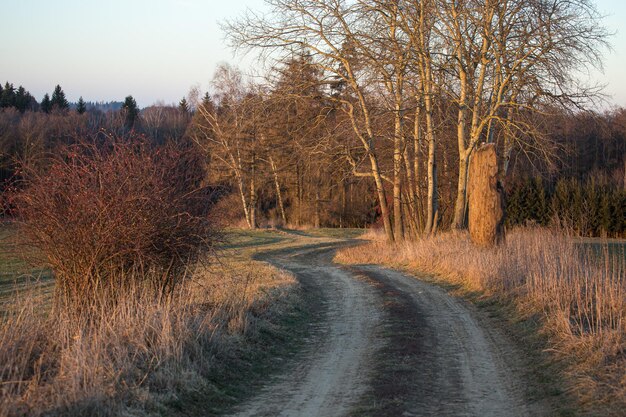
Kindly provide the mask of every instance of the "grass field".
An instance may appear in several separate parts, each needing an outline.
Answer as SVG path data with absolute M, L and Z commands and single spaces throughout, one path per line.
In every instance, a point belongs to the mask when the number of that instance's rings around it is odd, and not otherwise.
M 6 224 L 0 224 L 0 306 L 12 297 L 16 291 L 32 290 L 35 289 L 44 297 L 44 301 L 51 297 L 53 290 L 53 280 L 51 271 L 43 266 L 35 267 L 31 266 L 26 260 L 24 250 L 19 248 L 15 240 L 17 232 L 16 226 Z
M 540 355 L 549 355 L 545 367 L 551 370 L 546 375 L 558 375 L 565 383 L 564 391 L 573 394 L 586 414 L 594 416 L 622 416 L 626 401 L 626 261 L 624 255 L 626 240 L 572 239 L 556 231 L 538 228 L 518 228 L 508 232 L 505 244 L 491 249 L 478 248 L 471 243 L 467 233 L 449 232 L 418 241 L 389 245 L 383 237 L 370 233 L 367 237 L 372 241 L 366 245 L 341 250 L 335 259 L 348 264 L 384 264 L 414 272 L 450 289 L 480 305 L 497 305 L 512 328 L 524 329 L 520 337 L 523 345 L 535 346 Z
M 247 231 L 229 230 L 213 256 L 197 265 L 191 278 L 181 290 L 181 296 L 169 301 L 155 301 L 139 292 L 121 300 L 101 324 L 83 326 L 51 315 L 41 318 L 42 306 L 50 306 L 49 300 L 32 297 L 38 291 L 27 285 L 26 275 L 37 273 L 13 255 L 10 239 L 3 239 L 1 263 L 5 288 L 3 317 L 0 322 L 0 417 L 28 415 L 103 415 L 157 416 L 162 415 L 218 415 L 250 394 L 280 362 L 273 358 L 284 358 L 297 350 L 301 332 L 307 319 L 298 284 L 292 276 L 253 258 L 258 252 L 297 244 L 303 237 L 284 231 Z M 49 273 L 43 272 L 42 281 L 48 291 L 52 291 L 53 283 Z M 16 230 L 4 229 L 5 236 L 10 236 Z

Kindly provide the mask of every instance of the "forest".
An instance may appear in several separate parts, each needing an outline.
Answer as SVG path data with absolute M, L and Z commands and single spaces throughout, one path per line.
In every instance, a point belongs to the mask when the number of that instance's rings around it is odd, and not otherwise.
M 156 148 L 167 143 L 192 144 L 205 156 L 207 172 L 204 185 L 214 189 L 214 196 L 208 204 L 217 204 L 226 222 L 251 228 L 271 226 L 356 227 L 383 227 L 383 213 L 393 209 L 394 146 L 393 135 L 394 122 L 383 100 L 369 104 L 375 110 L 376 154 L 385 197 L 383 210 L 371 175 L 365 168 L 365 156 L 349 116 L 341 106 L 342 83 L 325 83 L 309 54 L 299 52 L 277 66 L 268 80 L 257 83 L 229 64 L 223 64 L 214 74 L 211 92 L 201 93 L 196 87 L 176 105 L 155 104 L 140 110 L 132 97 L 127 97 L 118 110 L 102 110 L 81 101 L 72 110 L 59 86 L 52 95 L 50 110 L 44 111 L 46 100 L 28 109 L 20 108 L 18 96 L 31 97 L 29 93 L 15 93 L 7 81 L 3 90 L 0 118 L 1 176 L 5 185 L 14 180 L 18 164 L 45 164 L 45 159 L 59 147 L 84 138 L 142 136 Z M 507 224 L 511 226 L 531 223 L 564 227 L 581 236 L 624 236 L 626 229 L 625 161 L 626 149 L 626 110 L 621 108 L 599 112 L 555 108 L 532 118 L 537 130 L 535 134 L 517 138 L 511 150 L 506 173 L 501 179 L 507 196 Z M 415 238 L 424 234 L 428 212 L 428 144 L 420 125 L 421 109 L 405 112 L 402 122 L 400 217 L 407 237 Z M 443 230 L 453 227 L 459 177 L 454 114 L 438 114 L 438 138 L 435 161 L 437 169 L 437 227 Z M 505 136 L 493 134 L 500 147 Z

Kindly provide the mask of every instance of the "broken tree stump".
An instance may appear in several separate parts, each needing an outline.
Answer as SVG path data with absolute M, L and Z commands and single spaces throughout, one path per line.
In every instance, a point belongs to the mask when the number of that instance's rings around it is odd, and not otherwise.
M 486 144 L 475 150 L 471 159 L 469 174 L 468 192 L 469 230 L 472 241 L 478 245 L 488 247 L 504 242 L 505 235 L 504 226 L 504 195 L 503 190 L 498 180 L 498 165 L 495 144 Z

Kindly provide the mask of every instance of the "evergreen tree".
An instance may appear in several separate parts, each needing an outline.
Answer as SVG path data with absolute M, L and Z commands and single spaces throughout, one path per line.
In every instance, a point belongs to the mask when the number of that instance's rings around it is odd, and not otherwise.
M 203 97 L 201 105 L 204 109 L 206 111 L 210 112 L 213 110 L 214 106 L 213 102 L 208 92 L 207 91 Z
M 15 106 L 15 89 L 13 85 L 8 82 L 6 82 L 4 87 L 0 96 L 0 107 L 4 108 L 11 107 Z
M 22 113 L 26 111 L 30 104 L 30 94 L 25 90 L 23 86 L 20 86 L 17 91 L 15 97 L 15 105 L 16 109 Z
M 522 186 L 518 183 L 514 183 L 509 189 L 507 193 L 506 216 L 506 222 L 507 226 L 512 226 L 522 224 L 524 219 L 523 219 L 521 214 L 522 194 Z
M 44 113 L 48 113 L 51 111 L 52 107 L 50 96 L 46 93 L 43 98 L 40 107 L 42 112 L 43 111 Z
M 179 109 L 181 112 L 181 113 L 185 114 L 185 115 L 189 113 L 189 107 L 187 101 L 185 97 L 183 97 L 181 101 L 179 103 Z
M 86 110 L 86 104 L 82 97 L 83 96 L 80 96 L 77 105 L 76 110 L 78 114 L 84 114 Z
M 122 107 L 122 111 L 125 116 L 125 126 L 129 129 L 133 129 L 134 126 L 139 114 L 139 110 L 136 102 L 134 98 L 130 95 L 125 98 L 124 103 Z
M 626 190 L 616 189 L 613 195 L 612 202 L 613 226 L 613 230 L 616 236 L 626 236 Z
M 533 219 L 539 224 L 543 226 L 547 225 L 549 221 L 550 216 L 548 204 L 545 187 L 541 177 L 536 177 L 532 183 L 534 197 L 533 206 L 533 213 L 534 211 Z
M 69 103 L 66 98 L 64 93 L 60 85 L 57 85 L 54 90 L 51 99 L 51 104 L 52 108 L 55 108 L 61 110 L 65 110 L 69 108 Z

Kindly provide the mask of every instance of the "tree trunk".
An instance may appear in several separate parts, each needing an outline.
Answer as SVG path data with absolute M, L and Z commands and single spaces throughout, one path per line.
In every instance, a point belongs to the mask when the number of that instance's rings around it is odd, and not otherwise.
M 430 89 L 427 89 L 427 93 L 425 96 L 425 104 L 426 130 L 428 145 L 428 168 L 427 172 L 428 180 L 427 213 L 426 223 L 424 232 L 427 236 L 435 233 L 436 227 L 436 217 L 438 212 L 437 179 L 436 156 L 436 146 L 432 115 L 432 106 L 430 94 Z
M 485 144 L 474 152 L 471 161 L 469 184 L 469 230 L 472 241 L 481 246 L 489 247 L 501 243 L 504 239 L 504 206 L 503 191 L 498 180 L 498 164 L 495 144 Z
M 501 160 L 501 164 L 499 170 L 499 180 L 503 185 L 508 171 L 514 140 L 512 134 L 509 132 L 505 132 L 504 140 L 504 144 L 503 155 Z
M 386 197 L 386 193 L 384 187 L 383 180 L 380 173 L 377 159 L 374 155 L 370 154 L 370 159 L 372 174 L 373 175 L 377 191 L 378 199 L 380 204 L 381 214 L 383 221 L 384 228 L 387 239 L 390 243 L 394 241 L 394 235 L 391 224 L 390 215 L 387 205 Z
M 415 117 L 414 136 L 414 153 L 413 157 L 415 185 L 414 184 L 416 210 L 415 214 L 418 227 L 418 233 L 422 232 L 424 227 L 423 220 L 423 212 L 420 172 L 420 157 L 422 142 L 421 115 L 421 107 L 418 101 Z
M 283 225 L 287 225 L 287 220 L 283 202 L 282 195 L 280 188 L 279 180 L 275 164 L 273 159 L 270 155 L 269 160 L 270 164 L 273 174 L 274 181 L 277 199 L 277 202 L 282 220 L 283 221 Z
M 509 168 L 510 159 L 514 144 L 514 136 L 512 132 L 511 126 L 512 122 L 511 121 L 513 117 L 513 111 L 511 107 L 507 111 L 507 119 L 504 131 L 504 139 L 503 154 L 501 159 L 501 163 L 499 169 L 499 180 L 503 185 Z M 515 94 L 512 100 L 515 100 L 516 95 Z
M 256 157 L 253 153 L 252 160 L 251 168 L 250 191 L 250 206 L 249 211 L 250 215 L 250 219 L 249 223 L 250 229 L 256 229 L 257 225 L 256 216 L 257 194 L 256 193 L 256 165 L 255 167 L 256 161 Z
M 459 174 L 454 216 L 452 227 L 456 229 L 463 229 L 466 225 L 467 190 L 469 160 L 470 152 L 468 151 L 460 153 L 459 158 Z
M 315 195 L 315 199 L 314 206 L 315 210 L 314 217 L 314 226 L 317 230 L 321 227 L 321 217 L 320 196 L 320 185 L 316 183 Z
M 467 75 L 461 67 L 459 76 L 461 84 L 457 125 L 457 140 L 459 160 L 459 168 L 457 192 L 452 228 L 457 229 L 461 229 L 465 227 L 466 211 L 467 184 L 469 159 L 470 155 L 470 149 L 466 147 L 467 137 Z
M 394 141 L 394 153 L 393 157 L 394 161 L 393 194 L 394 228 L 395 241 L 402 241 L 404 238 L 404 231 L 402 205 L 402 149 L 404 141 L 402 131 L 402 123 L 400 111 L 401 111 L 400 107 L 396 105 L 395 118 Z
M 415 179 L 413 175 L 412 162 L 409 147 L 405 146 L 403 154 L 403 159 L 406 175 L 406 184 L 405 190 L 406 200 L 408 201 L 407 210 L 404 210 L 407 228 L 410 224 L 413 229 L 413 234 L 417 234 L 418 230 L 417 223 L 417 200 L 415 192 Z
M 297 206 L 296 215 L 296 225 L 300 227 L 302 220 L 302 204 L 303 196 L 301 180 L 300 164 L 296 162 L 295 168 L 296 166 L 296 202 Z
M 342 179 L 341 184 L 342 191 L 341 198 L 341 207 L 339 223 L 339 227 L 342 228 L 344 227 L 344 221 L 347 209 L 347 185 L 345 179 Z

